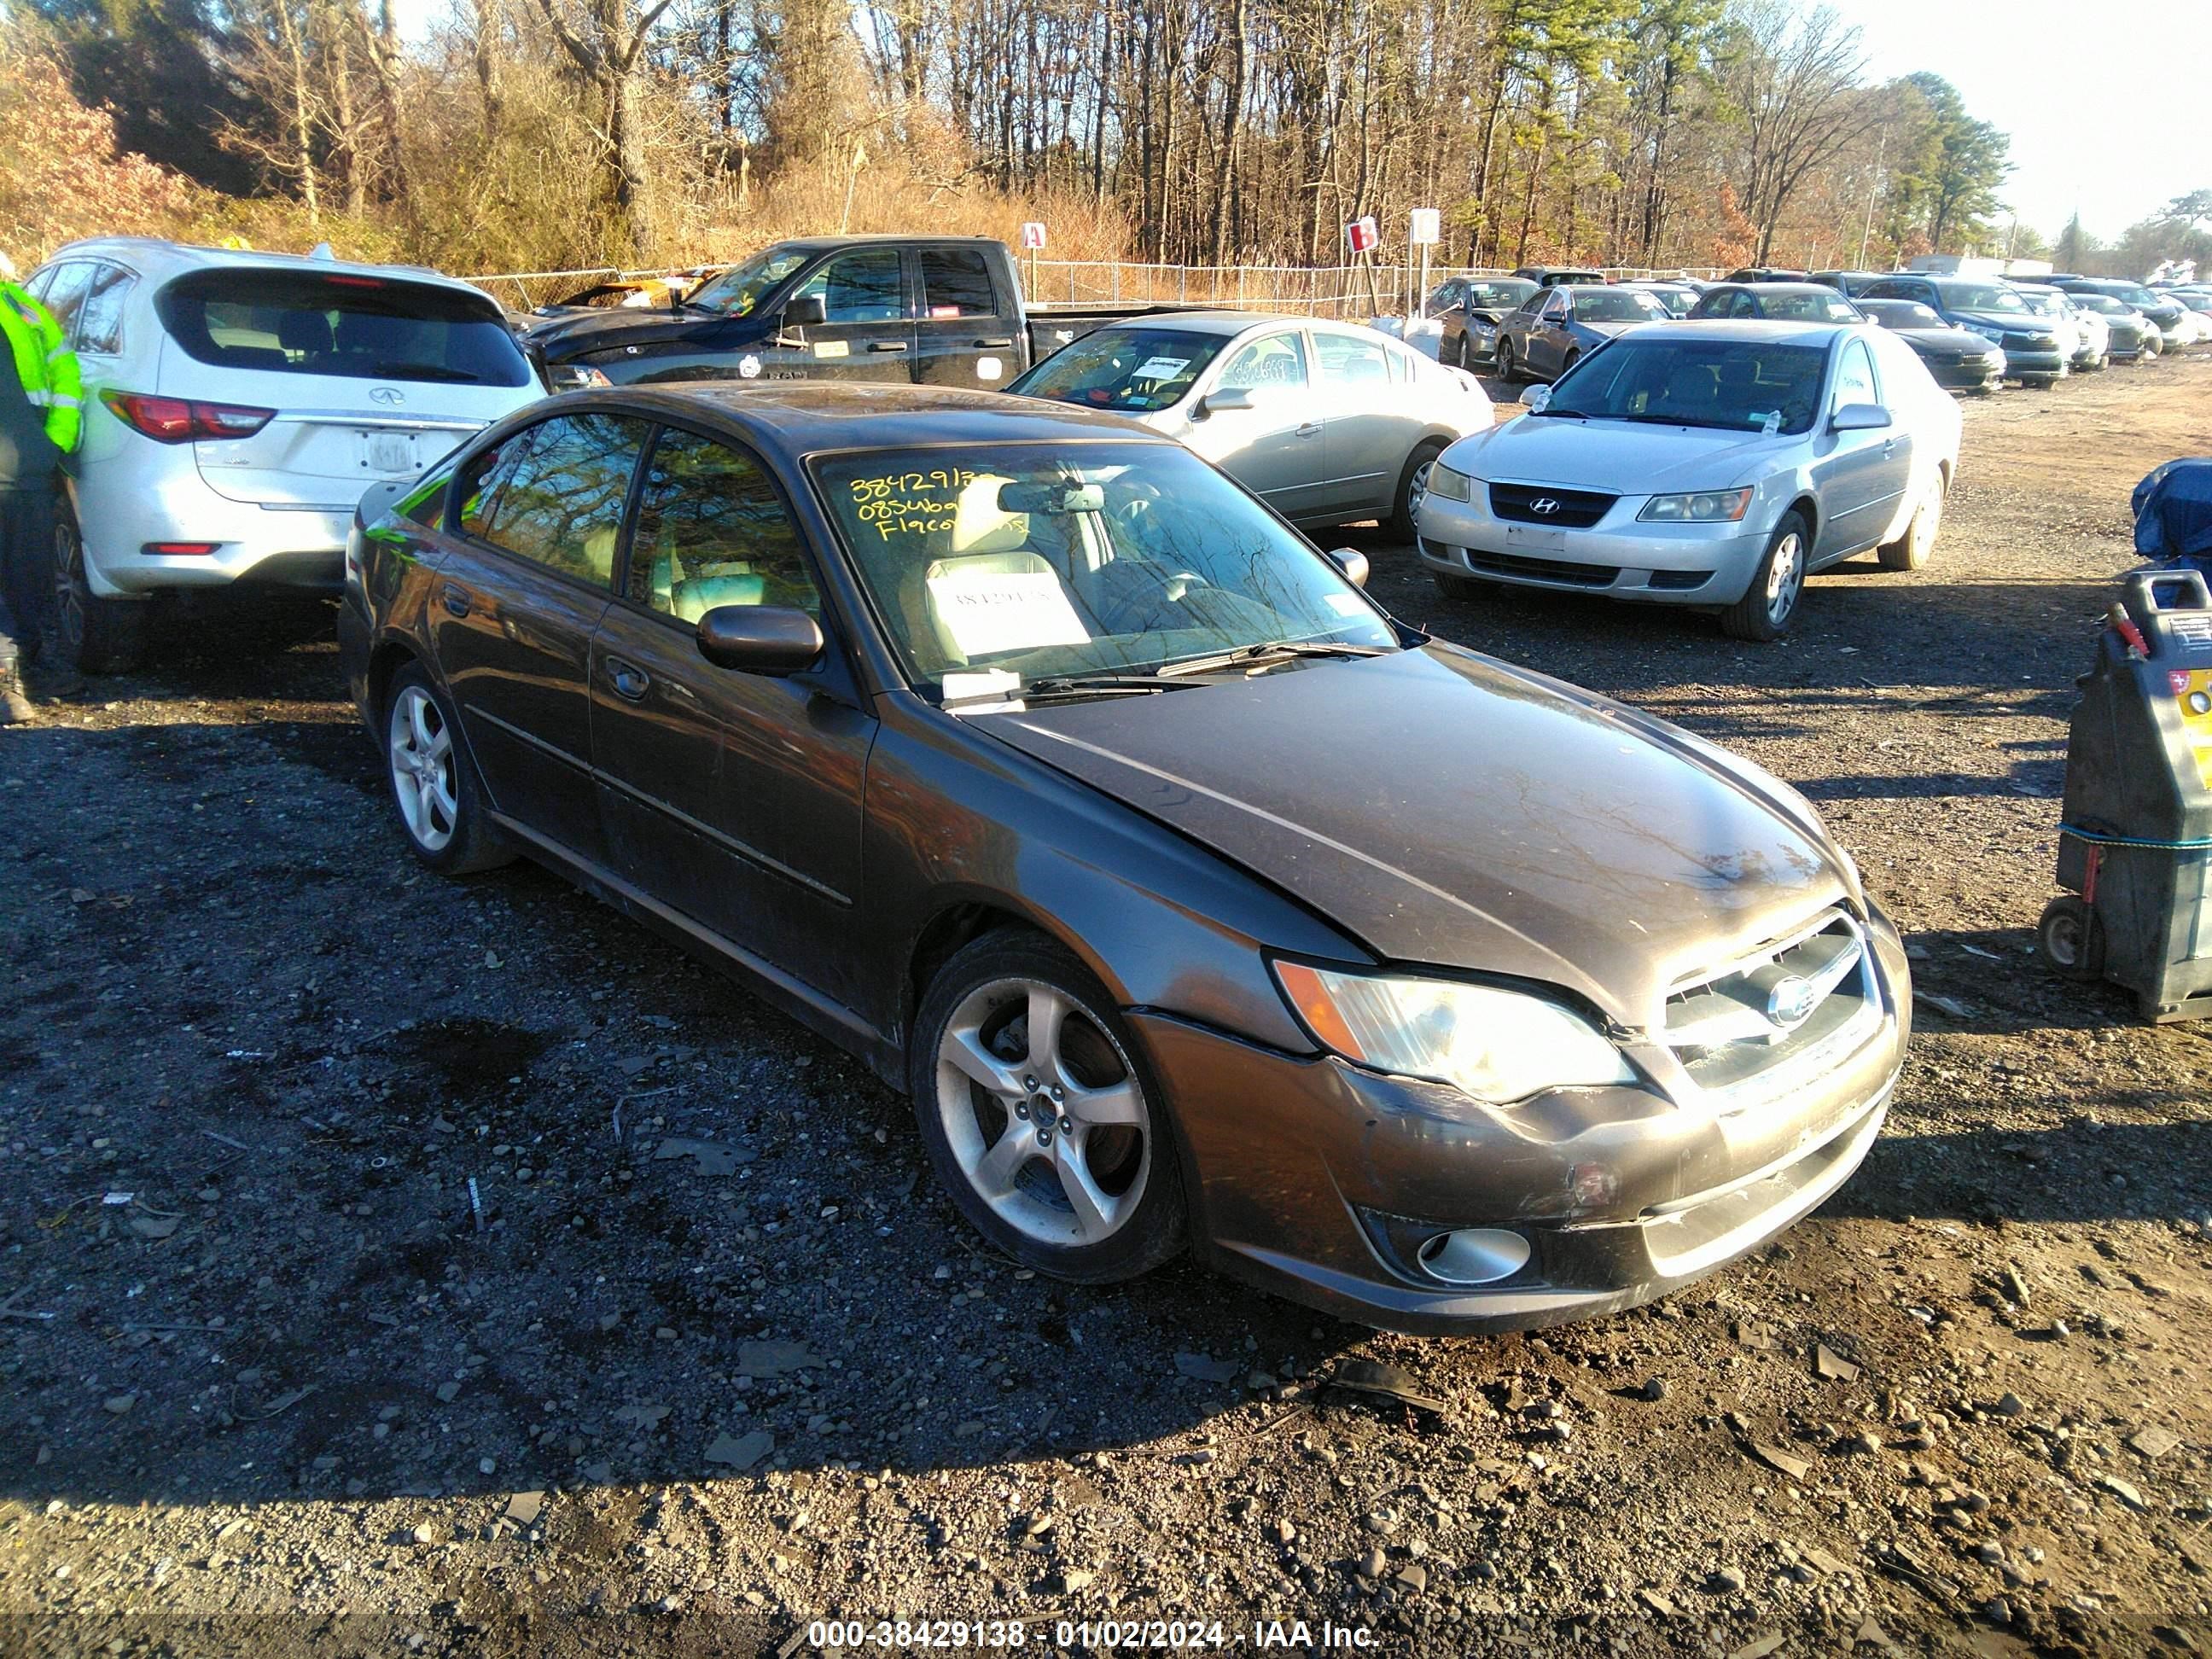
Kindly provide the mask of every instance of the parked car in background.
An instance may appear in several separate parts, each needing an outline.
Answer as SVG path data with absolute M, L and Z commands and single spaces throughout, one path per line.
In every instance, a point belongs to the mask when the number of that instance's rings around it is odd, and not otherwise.
M 526 330 L 526 343 L 542 357 L 555 388 L 720 378 L 773 380 L 836 380 L 1000 387 L 1038 359 L 1102 324 L 1160 307 L 1116 306 L 1028 307 L 1012 252 L 1003 242 L 971 236 L 870 236 L 810 238 L 777 243 L 695 288 L 667 307 L 580 312 L 541 320 Z
M 1640 279 L 1622 283 L 1618 286 L 1650 295 L 1657 301 L 1670 318 L 1681 319 L 1698 301 L 1705 289 L 1690 283 L 1657 279 Z
M 2051 278 L 2051 284 L 2071 295 L 2098 294 L 2114 299 L 2140 313 L 2157 330 L 2159 351 L 2183 343 L 2185 307 L 2172 297 L 2158 294 L 2140 283 L 2123 279 L 2078 277 Z
M 1897 334 L 1863 324 L 1690 321 L 1645 326 L 1584 361 L 1554 387 L 1531 393 L 1528 413 L 1450 447 L 1433 468 L 1419 517 L 1419 556 L 1448 597 L 1471 593 L 1483 580 L 1715 610 L 1732 636 L 1762 641 L 1780 637 L 1795 618 L 1807 574 L 1871 548 L 1887 568 L 1916 569 L 1929 562 L 1958 458 L 1960 411 Z
M 1437 353 L 1439 362 L 1468 370 L 1493 362 L 1498 327 L 1538 286 L 1522 277 L 1468 277 L 1452 279 L 1439 286 L 1429 301 L 1428 313 L 1442 328 Z
M 589 285 L 533 308 L 529 314 L 532 319 L 552 318 L 584 311 L 670 308 L 705 278 L 705 273 L 686 273 L 675 276 L 612 278 Z
M 1688 313 L 1689 320 L 1722 319 L 1847 322 L 1864 319 L 1857 307 L 1831 288 L 1809 283 L 1777 281 L 1749 283 L 1726 283 L 1707 289 Z
M 1915 301 L 1868 299 L 1857 302 L 1868 319 L 1894 332 L 1916 353 L 1938 386 L 1948 390 L 1987 394 L 2001 388 L 2006 362 L 2002 349 L 1981 335 L 1949 325 L 1929 308 Z
M 52 311 L 79 357 L 84 382 L 82 442 L 67 468 L 53 550 L 61 650 L 86 672 L 121 672 L 137 659 L 152 599 L 234 587 L 336 593 L 351 512 L 365 487 L 386 478 L 412 477 L 488 423 L 544 396 L 544 388 L 491 297 L 466 283 L 422 270 L 119 237 L 69 243 L 29 277 L 28 287 Z
M 2109 365 L 2109 327 L 2101 317 L 2079 308 L 2064 291 L 2046 284 L 2014 279 L 2011 284 L 2022 296 L 2032 312 L 2051 322 L 2058 338 L 2059 349 L 2067 355 L 2069 369 L 2086 372 L 2104 368 Z
M 2062 349 L 2058 333 L 2050 320 L 2036 314 L 2010 283 L 1994 279 L 1898 273 L 1867 287 L 1861 298 L 1910 300 L 1928 307 L 1949 325 L 1974 332 L 1998 345 L 2007 357 L 2006 378 L 2031 386 L 2047 387 L 2067 373 L 2069 351 Z
M 1651 322 L 1667 320 L 1667 313 L 1654 296 L 1626 287 L 1568 285 L 1542 290 L 1530 296 L 1500 325 L 1496 349 L 1497 377 L 1509 385 L 1528 380 L 1552 380 L 1572 368 L 1583 356 L 1627 330 Z
M 710 961 L 906 1093 L 935 1181 L 989 1249 L 1029 1270 L 1090 1285 L 1131 1279 L 1184 1254 L 1346 1319 L 1422 1333 L 1508 1328 L 1614 1311 L 1715 1270 L 1815 1208 L 1847 1180 L 1879 1133 L 1911 1027 L 1911 973 L 1898 933 L 1805 799 L 1750 763 L 1639 712 L 1399 626 L 1312 545 L 1183 447 L 1113 416 L 1030 400 L 923 387 L 726 387 L 586 392 L 499 428 L 421 484 L 363 506 L 361 572 L 340 611 L 341 659 L 413 857 L 446 876 L 527 855 Z M 899 1212 L 925 1257 L 945 1249 L 927 1205 Z M 424 887 L 426 928 L 471 908 Z
M 1732 271 L 1723 281 L 1733 284 L 1784 283 L 1802 283 L 1808 280 L 1808 273 L 1802 270 L 1768 267 L 1748 266 Z
M 1542 288 L 1566 285 L 1603 285 L 1608 281 L 1601 270 L 1591 268 L 1528 266 L 1516 269 L 1512 274 L 1516 277 L 1533 282 Z
M 1873 283 L 1881 280 L 1885 273 L 1850 270 L 1814 271 L 1806 280 L 1832 288 L 1850 298 L 1855 298 Z
M 1195 312 L 1115 325 L 1088 334 L 1013 382 L 1012 392 L 1123 415 L 1181 441 L 1221 468 L 1291 522 L 1318 526 L 1381 518 L 1409 541 L 1430 465 L 1447 444 L 1492 424 L 1492 404 L 1474 375 L 1437 363 L 1365 326 L 1240 312 Z
M 2145 355 L 2158 356 L 2160 337 L 2154 325 L 2132 307 L 2106 295 L 2086 290 L 2066 290 L 2069 302 L 2082 319 L 2095 317 L 2103 322 L 2107 331 L 2107 355 L 2110 361 L 2136 362 Z

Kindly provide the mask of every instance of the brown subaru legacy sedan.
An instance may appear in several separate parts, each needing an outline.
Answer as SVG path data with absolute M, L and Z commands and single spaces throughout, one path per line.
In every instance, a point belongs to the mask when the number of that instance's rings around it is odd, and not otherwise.
M 1358 555 L 1327 556 L 1186 448 L 1112 416 L 998 395 L 910 387 L 747 386 L 587 391 L 550 400 L 486 430 L 416 483 L 372 491 L 352 536 L 340 635 L 349 687 L 386 762 L 399 825 L 424 863 L 455 876 L 526 855 L 711 959 L 911 1096 L 927 1157 L 964 1216 L 998 1248 L 1041 1272 L 1092 1283 L 1133 1276 L 1192 1248 L 1218 1266 L 1351 1319 L 1425 1333 L 1533 1325 L 1630 1306 L 1724 1264 L 1809 1211 L 1847 1178 L 1878 1132 L 1906 1039 L 1909 975 L 1897 934 L 1803 799 L 1719 748 L 1569 685 L 1424 637 L 1364 597 Z

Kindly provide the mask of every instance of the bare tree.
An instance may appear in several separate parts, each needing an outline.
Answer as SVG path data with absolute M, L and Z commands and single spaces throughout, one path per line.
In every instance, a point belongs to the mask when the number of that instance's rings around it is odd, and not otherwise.
M 538 7 L 559 45 L 599 97 L 604 115 L 603 140 L 611 198 L 625 228 L 629 256 L 640 262 L 650 257 L 654 241 L 647 160 L 644 101 L 647 78 L 644 52 L 649 35 L 673 0 L 537 0 Z
M 1744 210 L 1759 229 L 1756 262 L 1767 263 L 1784 210 L 1810 173 L 1870 131 L 1881 118 L 1880 101 L 1868 94 L 1863 80 L 1865 57 L 1859 32 L 1826 5 L 1802 15 L 1780 0 L 1753 0 L 1739 12 L 1740 35 L 1729 88 L 1745 122 L 1746 141 L 1739 186 Z

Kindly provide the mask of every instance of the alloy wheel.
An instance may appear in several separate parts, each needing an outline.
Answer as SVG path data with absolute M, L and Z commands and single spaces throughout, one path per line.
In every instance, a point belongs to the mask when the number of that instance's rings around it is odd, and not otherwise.
M 392 703 L 387 727 L 389 759 L 396 802 L 410 836 L 426 853 L 441 853 L 452 842 L 459 825 L 459 805 L 451 731 L 435 700 L 423 686 L 410 684 L 403 687 Z
M 975 1192 L 998 1217 L 1028 1240 L 1059 1248 L 1096 1246 L 1116 1234 L 1139 1210 L 1151 1171 L 1153 1118 L 1136 1070 L 1111 1034 L 1070 993 L 1037 980 L 1011 978 L 987 982 L 964 998 L 945 1025 L 936 1056 L 936 1104 L 954 1161 Z
M 1770 561 L 1765 591 L 1766 612 L 1769 622 L 1779 629 L 1791 616 L 1801 592 L 1803 578 L 1802 541 L 1794 530 L 1778 541 Z
M 1436 460 L 1432 455 L 1420 460 L 1413 469 L 1408 480 L 1406 510 L 1408 518 L 1417 520 L 1425 497 L 1427 483 Z

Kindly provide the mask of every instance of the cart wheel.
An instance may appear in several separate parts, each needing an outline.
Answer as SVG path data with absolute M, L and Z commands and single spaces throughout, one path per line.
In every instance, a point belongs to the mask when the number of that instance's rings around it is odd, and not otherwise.
M 2106 943 L 2101 923 L 2095 912 L 2077 896 L 2067 895 L 2053 900 L 2043 914 L 2038 930 L 2039 949 L 2053 969 L 2065 977 L 2083 981 L 2096 981 L 2103 977 Z

